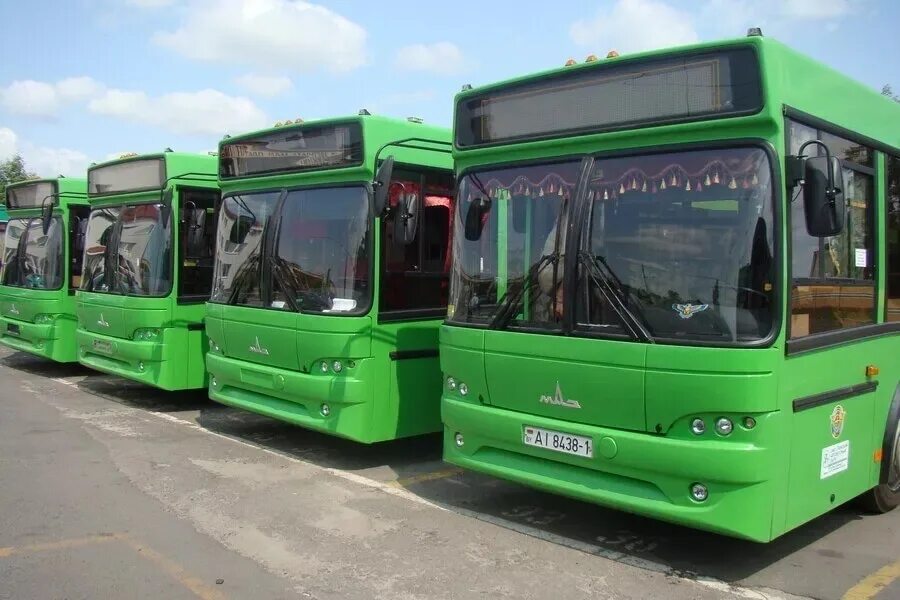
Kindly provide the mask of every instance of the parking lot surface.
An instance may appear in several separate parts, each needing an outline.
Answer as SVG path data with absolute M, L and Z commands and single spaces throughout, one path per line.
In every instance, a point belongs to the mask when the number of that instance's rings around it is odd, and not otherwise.
M 72 365 L 60 365 L 0 349 L 0 598 L 337 598 L 668 598 L 674 599 L 745 598 L 900 599 L 900 512 L 879 516 L 865 515 L 849 504 L 767 545 L 725 538 L 558 497 L 455 468 L 441 462 L 439 435 L 364 447 L 209 402 L 204 392 L 166 393 Z

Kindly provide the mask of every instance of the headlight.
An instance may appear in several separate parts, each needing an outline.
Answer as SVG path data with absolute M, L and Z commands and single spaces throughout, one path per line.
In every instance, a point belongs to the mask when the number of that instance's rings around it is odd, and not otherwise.
M 137 341 L 150 341 L 154 340 L 158 338 L 160 334 L 160 330 L 156 328 L 142 328 L 136 330 L 132 338 Z
M 37 324 L 44 325 L 52 323 L 54 320 L 54 315 L 48 314 L 37 314 L 34 319 L 34 323 Z
M 732 433 L 733 429 L 733 423 L 730 419 L 723 417 L 718 418 L 715 425 L 717 433 L 723 436 L 726 436 Z

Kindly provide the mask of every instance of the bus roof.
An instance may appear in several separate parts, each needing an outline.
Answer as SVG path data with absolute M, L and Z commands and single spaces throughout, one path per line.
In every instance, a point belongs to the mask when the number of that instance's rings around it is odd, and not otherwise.
M 170 186 L 172 181 L 190 181 L 202 186 L 216 185 L 217 158 L 213 155 L 207 154 L 166 151 L 159 153 L 124 155 L 119 158 L 90 166 L 88 170 L 88 196 L 91 202 L 116 202 L 120 197 L 162 190 Z
M 765 109 L 762 116 L 771 118 L 793 111 L 806 114 L 878 141 L 884 150 L 900 153 L 900 105 L 871 88 L 773 39 L 755 35 L 744 37 L 667 48 L 593 60 L 543 71 L 463 90 L 456 95 L 454 107 L 458 110 L 461 103 L 487 93 L 547 79 L 645 61 L 670 57 L 678 54 L 746 48 L 754 48 L 760 58 Z M 650 124 L 633 126 L 631 129 L 650 129 L 664 124 Z M 455 146 L 454 151 L 467 152 L 470 148 Z M 565 136 L 572 137 L 591 134 L 587 132 Z M 510 140 L 507 144 L 518 143 Z
M 50 184 L 58 195 L 56 205 L 81 204 L 87 204 L 87 181 L 83 178 L 73 178 L 61 176 L 54 178 L 37 178 L 25 180 L 9 184 L 6 188 L 6 196 L 3 200 L 4 212 L 15 214 L 20 211 L 40 209 L 40 207 L 12 208 L 8 207 L 10 194 L 32 186 L 36 187 L 42 184 Z
M 219 145 L 220 160 L 224 158 L 223 148 L 244 141 L 251 141 L 296 131 L 300 132 L 339 126 L 358 127 L 362 136 L 361 155 L 357 161 L 337 165 L 293 170 L 286 168 L 277 172 L 264 172 L 250 175 L 224 176 L 220 170 L 220 184 L 224 190 L 236 187 L 243 189 L 250 187 L 257 188 L 270 185 L 283 185 L 298 180 L 311 183 L 347 180 L 372 179 L 376 167 L 376 161 L 393 154 L 397 162 L 452 170 L 452 158 L 450 154 L 451 129 L 426 124 L 417 119 L 400 119 L 367 114 L 360 114 L 301 122 L 292 122 L 252 132 L 224 138 Z M 406 142 L 406 146 L 396 145 L 401 142 Z

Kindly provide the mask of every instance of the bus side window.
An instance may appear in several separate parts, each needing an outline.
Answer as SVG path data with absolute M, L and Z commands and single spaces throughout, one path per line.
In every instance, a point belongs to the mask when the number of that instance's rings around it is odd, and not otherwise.
M 180 188 L 179 251 L 179 286 L 178 295 L 179 299 L 196 300 L 206 300 L 210 296 L 213 275 L 215 247 L 216 213 L 221 196 L 217 190 Z
M 791 203 L 792 240 L 791 247 L 791 309 L 790 338 L 798 338 L 813 334 L 856 327 L 874 323 L 876 318 L 876 291 L 875 212 L 875 170 L 874 153 L 869 147 L 788 119 L 791 152 L 797 152 L 801 144 L 812 139 L 819 139 L 829 146 L 833 155 L 840 159 L 846 185 L 844 196 L 846 202 L 845 229 L 836 236 L 824 238 L 809 236 L 805 226 L 802 200 Z
M 887 259 L 887 280 L 886 321 L 900 321 L 900 157 L 887 155 L 886 160 L 887 168 L 886 193 L 886 224 L 887 230 L 885 240 Z
M 90 206 L 70 206 L 69 225 L 70 229 L 69 252 L 70 271 L 69 290 L 71 294 L 81 287 L 84 257 L 85 239 L 90 213 Z
M 403 168 L 396 168 L 388 201 L 394 215 L 382 220 L 382 265 L 380 307 L 381 312 L 433 310 L 442 312 L 446 309 L 449 285 L 451 217 L 454 207 L 452 172 L 437 170 L 425 170 L 418 172 Z M 418 223 L 415 237 L 409 244 L 395 238 L 394 221 L 400 196 L 414 194 L 418 207 Z

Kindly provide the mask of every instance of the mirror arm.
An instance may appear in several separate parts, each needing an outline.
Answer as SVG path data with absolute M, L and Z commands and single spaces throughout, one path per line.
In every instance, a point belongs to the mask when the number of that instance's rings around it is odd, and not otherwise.
M 802 160 L 807 159 L 803 152 L 807 147 L 814 144 L 824 149 L 827 165 L 827 180 L 828 188 L 826 191 L 826 195 L 832 204 L 834 204 L 838 190 L 835 187 L 835 175 L 833 170 L 832 157 L 829 146 L 820 140 L 809 140 L 800 146 L 798 153 L 798 158 Z

